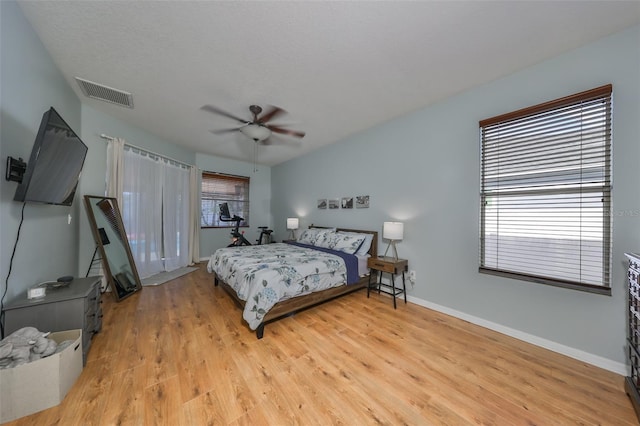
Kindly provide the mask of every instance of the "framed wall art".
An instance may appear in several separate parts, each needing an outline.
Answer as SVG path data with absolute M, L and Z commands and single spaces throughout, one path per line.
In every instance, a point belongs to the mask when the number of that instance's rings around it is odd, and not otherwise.
M 355 196 L 356 200 L 355 207 L 358 208 L 369 208 L 369 195 L 363 195 L 361 196 Z
M 343 197 L 341 200 L 341 208 L 346 209 L 352 209 L 353 207 L 353 197 Z

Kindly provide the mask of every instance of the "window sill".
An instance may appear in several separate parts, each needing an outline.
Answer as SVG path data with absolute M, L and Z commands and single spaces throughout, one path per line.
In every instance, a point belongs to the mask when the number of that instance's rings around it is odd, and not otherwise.
M 579 283 L 570 281 L 565 281 L 542 277 L 534 276 L 523 274 L 492 269 L 480 267 L 477 272 L 481 273 L 525 281 L 557 287 L 581 291 L 596 294 L 611 296 L 611 287 L 607 287 L 595 285 Z
M 231 229 L 235 228 L 235 226 L 200 226 L 201 229 Z M 245 228 L 247 229 L 251 227 L 247 225 L 245 226 L 239 226 L 239 228 Z

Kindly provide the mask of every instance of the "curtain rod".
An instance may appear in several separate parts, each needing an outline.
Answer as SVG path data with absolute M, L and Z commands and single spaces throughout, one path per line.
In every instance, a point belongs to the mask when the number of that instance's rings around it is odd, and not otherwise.
M 198 168 L 196 166 L 180 161 L 162 154 L 156 153 L 152 151 L 131 144 L 125 141 L 125 145 L 131 148 L 133 148 L 145 153 L 157 156 L 163 159 L 173 161 L 181 165 L 189 167 Z M 115 137 L 112 137 L 105 134 L 100 134 L 101 138 L 112 141 L 116 139 Z

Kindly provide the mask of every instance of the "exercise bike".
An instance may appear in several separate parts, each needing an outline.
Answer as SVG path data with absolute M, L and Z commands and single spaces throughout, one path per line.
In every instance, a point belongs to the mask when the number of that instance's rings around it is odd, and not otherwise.
M 221 222 L 235 222 L 235 225 L 231 232 L 231 243 L 226 247 L 245 246 L 253 245 L 244 237 L 244 232 L 239 232 L 239 224 L 245 219 L 236 215 L 231 216 L 227 203 L 221 203 L 219 206 L 219 217 Z M 259 227 L 261 232 L 257 241 L 258 245 L 262 244 L 271 243 L 271 235 L 273 231 L 265 226 Z
M 259 236 L 257 240 L 258 245 L 265 244 L 269 244 L 274 242 L 271 234 L 274 231 L 265 226 L 261 226 L 259 227 L 258 227 L 261 231 Z

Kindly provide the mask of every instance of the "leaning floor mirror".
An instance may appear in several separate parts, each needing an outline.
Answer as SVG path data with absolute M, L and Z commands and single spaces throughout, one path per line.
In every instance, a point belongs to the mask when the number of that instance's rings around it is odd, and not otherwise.
M 108 283 L 117 301 L 124 299 L 142 288 L 140 279 L 133 259 L 121 216 L 117 201 L 115 198 L 101 196 L 85 195 L 84 200 L 87 213 L 94 238 L 102 259 L 102 263 Z

